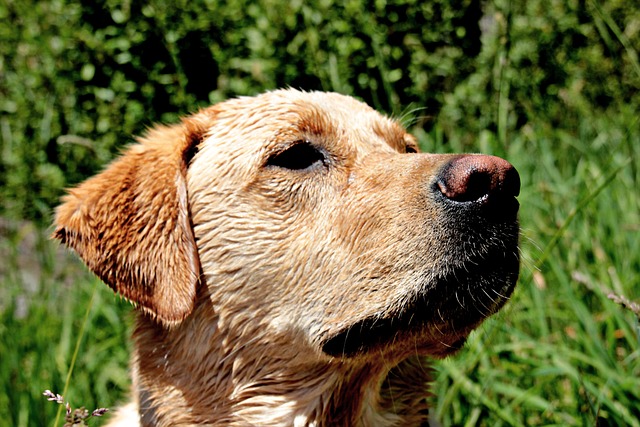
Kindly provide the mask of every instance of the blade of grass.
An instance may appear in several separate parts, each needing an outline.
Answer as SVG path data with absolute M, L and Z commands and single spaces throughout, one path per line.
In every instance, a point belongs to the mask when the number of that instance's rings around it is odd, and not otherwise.
M 461 385 L 464 390 L 475 398 L 495 415 L 511 425 L 512 426 L 518 426 L 522 425 L 518 420 L 513 417 L 506 411 L 499 407 L 497 403 L 489 398 L 480 386 L 469 379 L 457 366 L 452 363 L 443 363 L 443 368 L 455 382 Z
M 579 202 L 567 216 L 564 222 L 551 239 L 544 249 L 543 252 L 535 263 L 533 267 L 529 272 L 526 282 L 531 281 L 531 275 L 540 268 L 549 257 L 552 251 L 557 245 L 559 241 L 565 233 L 568 228 L 577 215 L 590 203 L 606 188 L 611 184 L 621 170 L 622 170 L 630 163 L 632 159 L 630 159 L 608 174 L 602 183 L 598 187 Z
M 624 34 L 610 15 L 604 11 L 600 5 L 596 0 L 590 2 L 600 17 L 606 24 L 624 48 L 636 73 L 640 78 L 640 64 L 637 53 L 628 39 Z
M 98 281 L 94 281 L 94 284 L 90 299 L 78 334 L 74 351 L 66 378 L 62 394 L 63 396 L 67 396 L 67 393 L 75 364 L 84 335 L 86 327 L 98 287 Z M 55 427 L 57 427 L 64 407 L 64 405 L 59 405 L 54 424 Z

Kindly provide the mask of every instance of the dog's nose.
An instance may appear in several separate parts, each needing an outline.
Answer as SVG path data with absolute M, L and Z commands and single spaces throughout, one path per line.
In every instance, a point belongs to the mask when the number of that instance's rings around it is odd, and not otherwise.
M 499 157 L 484 155 L 465 155 L 453 158 L 442 168 L 436 180 L 437 190 L 450 201 L 459 204 L 471 205 L 483 207 L 483 212 L 492 214 L 515 215 L 518 209 L 518 203 L 515 198 L 520 192 L 520 177 L 515 168 L 507 161 Z

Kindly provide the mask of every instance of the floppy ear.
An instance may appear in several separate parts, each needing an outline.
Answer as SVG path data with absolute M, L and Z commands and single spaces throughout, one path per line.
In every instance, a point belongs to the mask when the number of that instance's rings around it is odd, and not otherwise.
M 106 170 L 69 191 L 56 211 L 53 237 L 75 250 L 93 272 L 115 291 L 167 325 L 175 324 L 185 318 L 193 309 L 200 275 L 200 265 L 190 218 L 185 175 L 188 164 L 205 132 L 207 120 L 205 114 L 201 113 L 171 127 L 156 127 L 109 166 Z

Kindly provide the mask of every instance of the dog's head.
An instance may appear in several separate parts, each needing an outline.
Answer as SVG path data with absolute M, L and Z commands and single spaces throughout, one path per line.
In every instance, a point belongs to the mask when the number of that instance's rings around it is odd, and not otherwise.
M 474 327 L 501 307 L 511 294 L 518 275 L 518 174 L 506 161 L 491 156 L 418 154 L 415 140 L 398 124 L 352 98 L 334 94 L 286 90 L 227 101 L 200 112 L 171 127 L 156 127 L 108 168 L 71 191 L 57 211 L 54 236 L 73 248 L 101 279 L 167 328 L 176 327 L 197 310 L 207 310 L 217 320 L 216 331 L 242 337 L 262 329 L 298 350 L 321 357 L 362 357 L 382 351 L 399 357 L 416 352 L 439 356 L 455 351 Z

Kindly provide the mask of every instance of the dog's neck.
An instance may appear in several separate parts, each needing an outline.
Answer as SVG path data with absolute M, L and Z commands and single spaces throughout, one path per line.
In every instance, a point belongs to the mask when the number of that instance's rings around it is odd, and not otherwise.
M 323 362 L 310 362 L 298 357 L 290 357 L 286 348 L 276 354 L 269 353 L 258 344 L 238 348 L 212 331 L 210 336 L 190 336 L 183 331 L 194 330 L 190 327 L 167 330 L 141 315 L 135 334 L 136 350 L 134 361 L 134 389 L 138 390 L 137 400 L 143 426 L 187 425 L 232 426 L 262 425 L 277 426 L 401 426 L 421 425 L 427 418 L 426 396 L 430 370 L 418 356 L 407 359 L 392 369 L 384 360 L 355 362 L 333 359 Z

